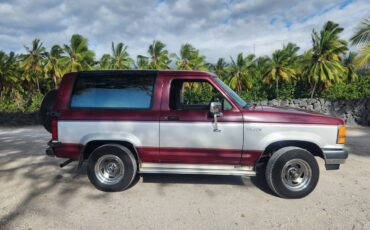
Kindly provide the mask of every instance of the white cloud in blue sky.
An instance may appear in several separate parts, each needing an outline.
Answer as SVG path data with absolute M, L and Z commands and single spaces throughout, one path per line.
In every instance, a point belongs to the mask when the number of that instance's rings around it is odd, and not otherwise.
M 219 57 L 226 57 L 233 56 L 240 52 L 249 53 L 254 52 L 258 55 L 268 54 L 288 42 L 293 42 L 299 45 L 302 49 L 307 49 L 312 41 L 310 35 L 313 28 L 319 30 L 326 21 L 331 20 L 338 23 L 344 28 L 343 37 L 347 39 L 353 34 L 355 28 L 363 18 L 370 17 L 370 0 L 346 0 L 338 1 L 328 0 L 298 1 L 288 0 L 282 1 L 270 0 L 248 1 L 233 0 L 175 1 L 163 0 L 151 1 L 147 0 L 125 1 L 120 0 L 106 1 L 40 0 L 28 1 L 20 0 L 6 1 L 0 0 L 0 50 L 23 52 L 23 45 L 29 45 L 34 38 L 40 38 L 47 47 L 56 44 L 66 44 L 72 34 L 79 33 L 89 38 L 90 47 L 97 52 L 97 56 L 110 52 L 110 42 L 123 42 L 129 46 L 128 52 L 134 57 L 139 54 L 146 54 L 148 46 L 155 38 L 165 42 L 170 52 L 177 52 L 181 44 L 189 42 L 199 49 L 210 61 L 214 61 Z

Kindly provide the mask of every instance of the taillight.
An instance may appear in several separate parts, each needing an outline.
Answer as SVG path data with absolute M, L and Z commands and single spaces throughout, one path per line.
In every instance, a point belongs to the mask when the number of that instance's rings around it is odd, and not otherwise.
M 58 140 L 58 126 L 57 121 L 56 119 L 52 119 L 51 123 L 52 139 L 53 140 Z
M 339 144 L 344 144 L 346 140 L 346 127 L 344 126 L 338 126 L 337 142 Z

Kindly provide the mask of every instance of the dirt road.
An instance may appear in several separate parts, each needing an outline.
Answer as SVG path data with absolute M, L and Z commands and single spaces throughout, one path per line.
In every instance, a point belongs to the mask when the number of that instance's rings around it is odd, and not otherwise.
M 76 162 L 61 169 L 58 165 L 62 160 L 45 156 L 44 151 L 49 135 L 42 127 L 28 127 L 26 128 L 0 128 L 0 229 L 206 229 L 266 229 L 270 228 L 287 229 L 370 229 L 370 129 L 353 129 L 349 131 L 348 146 L 351 156 L 339 171 L 325 171 L 323 161 L 318 159 L 321 169 L 320 179 L 316 190 L 306 198 L 295 200 L 282 199 L 272 195 L 262 178 L 242 179 L 238 177 L 220 176 L 172 175 L 148 175 L 139 179 L 133 187 L 126 191 L 117 193 L 106 193 L 98 191 L 90 184 L 84 170 L 76 174 Z

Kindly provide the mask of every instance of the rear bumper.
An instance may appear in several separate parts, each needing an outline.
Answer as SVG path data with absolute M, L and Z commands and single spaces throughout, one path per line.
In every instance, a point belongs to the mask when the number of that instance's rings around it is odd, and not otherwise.
M 339 169 L 339 165 L 345 163 L 345 162 L 348 157 L 348 151 L 344 149 L 322 149 L 325 162 L 326 169 L 330 170 L 333 169 Z
M 45 152 L 46 152 L 46 155 L 54 157 L 66 158 L 74 160 L 79 160 L 80 155 L 82 148 L 83 150 L 83 145 L 79 144 L 66 143 L 62 143 L 58 141 L 54 141 L 50 140 L 48 143 L 48 147 Z
M 60 143 L 62 142 L 50 140 L 48 143 L 48 147 L 45 151 L 46 155 L 53 157 L 55 157 L 55 154 L 54 147 L 56 147 L 62 144 Z
M 45 153 L 46 155 L 51 157 L 55 157 L 55 155 L 54 151 L 52 147 L 48 147 L 45 151 Z

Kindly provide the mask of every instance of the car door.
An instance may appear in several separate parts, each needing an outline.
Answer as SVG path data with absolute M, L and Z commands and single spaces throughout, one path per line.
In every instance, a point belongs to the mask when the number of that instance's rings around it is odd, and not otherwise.
M 159 160 L 161 163 L 196 164 L 239 164 L 242 152 L 243 144 L 243 127 L 242 114 L 237 107 L 225 98 L 225 93 L 213 82 L 207 77 L 186 76 L 182 77 L 163 77 L 164 85 L 163 83 L 162 99 L 160 117 L 160 147 Z M 211 101 L 221 101 L 223 106 L 222 116 L 218 117 L 216 129 L 214 117 L 209 110 L 209 105 Z

